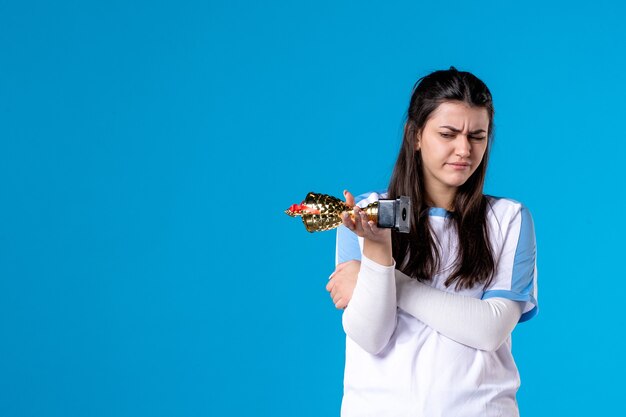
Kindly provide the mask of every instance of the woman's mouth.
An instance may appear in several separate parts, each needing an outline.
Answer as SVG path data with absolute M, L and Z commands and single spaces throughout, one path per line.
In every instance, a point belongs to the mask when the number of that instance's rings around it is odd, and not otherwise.
M 470 164 L 468 163 L 448 163 L 453 169 L 458 170 L 466 170 L 470 168 Z

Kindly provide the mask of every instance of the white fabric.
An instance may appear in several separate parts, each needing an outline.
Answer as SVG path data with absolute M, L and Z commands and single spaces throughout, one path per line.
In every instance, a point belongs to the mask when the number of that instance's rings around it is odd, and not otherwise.
M 338 231 L 337 263 L 360 258 L 362 266 L 353 296 L 342 317 L 346 335 L 346 356 L 342 417 L 454 416 L 459 417 L 519 416 L 515 396 L 520 384 L 519 374 L 511 353 L 511 336 L 506 336 L 499 346 L 499 337 L 494 337 L 494 346 L 481 346 L 494 349 L 480 349 L 469 346 L 475 343 L 468 339 L 462 343 L 453 339 L 468 332 L 450 332 L 445 325 L 435 324 L 437 319 L 414 310 L 414 296 L 402 283 L 396 288 L 395 266 L 383 267 L 362 256 L 362 240 L 347 229 Z M 458 246 L 456 235 L 442 209 L 433 210 L 429 220 L 439 246 L 442 269 L 425 286 L 455 295 L 473 298 L 477 302 L 499 298 L 517 301 L 524 307 L 519 322 L 532 318 L 537 310 L 537 297 L 534 231 L 530 216 L 522 205 L 511 200 L 488 197 L 492 206 L 488 214 L 491 244 L 496 258 L 496 273 L 489 288 L 478 287 L 457 291 L 452 287 L 445 287 L 444 282 L 453 269 Z M 370 193 L 357 204 L 362 207 L 379 198 L 378 193 Z M 490 305 L 500 305 L 496 299 Z
M 396 299 L 395 262 L 390 266 L 383 266 L 363 256 L 356 286 L 351 300 L 345 310 L 342 319 L 344 330 L 348 336 L 366 351 L 372 354 L 377 354 L 386 346 L 396 326 Z
M 508 337 L 519 320 L 522 312 L 522 306 L 520 302 L 497 297 L 484 300 L 439 290 L 412 279 L 400 271 L 396 270 L 397 300 L 398 306 L 433 329 L 455 341 L 477 349 L 491 351 L 497 350 Z
M 342 318 L 344 330 L 348 336 L 367 352 L 374 354 L 379 353 L 388 342 L 396 326 L 396 305 L 404 310 L 441 334 L 467 346 L 482 350 L 495 351 L 508 337 L 520 318 L 522 308 L 519 302 L 501 298 L 492 298 L 483 300 L 439 290 L 412 279 L 402 272 L 395 269 L 395 263 L 391 266 L 380 265 L 363 255 L 358 280 L 361 284 L 354 290 L 359 293 L 354 297 Z

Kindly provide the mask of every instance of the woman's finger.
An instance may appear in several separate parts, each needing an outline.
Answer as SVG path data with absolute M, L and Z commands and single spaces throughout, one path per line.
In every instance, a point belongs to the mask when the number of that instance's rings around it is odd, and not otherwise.
M 340 296 L 340 292 L 336 285 L 335 285 L 330 292 L 331 297 L 333 300 L 337 297 Z
M 376 225 L 374 221 L 370 220 L 367 222 L 367 226 L 369 230 L 372 235 L 377 236 L 379 235 L 379 230 Z
M 354 231 L 354 223 L 350 216 L 347 212 L 343 212 L 341 215 L 342 222 L 345 227 L 352 231 Z
M 353 231 L 359 236 L 363 237 L 363 229 L 362 225 L 361 216 L 362 211 L 359 207 L 355 206 L 354 209 L 354 214 L 355 218 L 354 223 L 354 229 Z
M 363 231 L 364 235 L 364 237 L 369 238 L 375 237 L 373 236 L 371 227 L 368 223 L 369 219 L 367 215 L 364 211 L 360 211 L 359 214 L 359 222 L 360 226 Z
M 342 299 L 342 296 L 339 294 L 337 294 L 333 299 L 333 303 L 336 304 Z
M 350 207 L 353 207 L 355 203 L 354 197 L 348 190 L 344 190 L 343 194 L 344 194 L 346 205 Z

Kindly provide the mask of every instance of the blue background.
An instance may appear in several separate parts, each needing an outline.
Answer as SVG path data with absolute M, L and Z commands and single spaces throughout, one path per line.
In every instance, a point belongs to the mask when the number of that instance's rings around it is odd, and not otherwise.
M 496 138 L 486 192 L 523 201 L 533 213 L 538 244 L 540 315 L 515 329 L 512 345 L 523 382 L 518 395 L 522 416 L 605 415 L 623 409 L 624 342 L 622 336 L 624 280 L 624 118 L 626 90 L 623 9 L 617 2 L 418 2 L 290 2 L 201 1 L 0 2 L 0 416 L 330 416 L 340 414 L 345 340 L 340 319 L 324 288 L 334 265 L 334 232 L 307 234 L 299 220 L 289 218 L 282 211 L 312 191 L 338 195 L 345 187 L 357 194 L 386 186 L 399 146 L 403 120 L 412 86 L 419 77 L 451 65 L 475 73 L 492 89 L 496 108 Z

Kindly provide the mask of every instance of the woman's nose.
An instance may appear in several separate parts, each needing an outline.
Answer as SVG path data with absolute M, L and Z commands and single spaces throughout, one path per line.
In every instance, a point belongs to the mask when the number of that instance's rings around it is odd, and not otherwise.
M 463 158 L 464 157 L 468 157 L 470 154 L 471 146 L 467 138 L 466 138 L 461 135 L 459 135 L 458 140 L 459 138 L 456 150 L 456 155 Z

